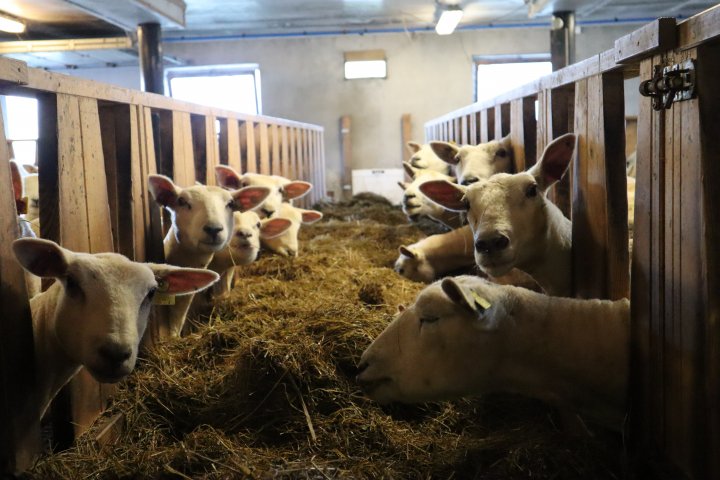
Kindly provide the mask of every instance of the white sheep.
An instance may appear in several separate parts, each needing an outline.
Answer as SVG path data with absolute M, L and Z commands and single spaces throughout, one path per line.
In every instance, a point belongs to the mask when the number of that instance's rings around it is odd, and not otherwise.
M 15 202 L 20 238 L 35 238 L 38 236 L 33 229 L 30 222 L 27 220 L 26 215 L 28 207 L 28 198 L 23 196 L 23 177 L 20 165 L 11 159 L 10 163 L 11 179 Z M 41 292 L 41 279 L 25 271 L 25 281 L 28 298 L 31 298 Z
M 214 285 L 220 289 L 217 293 L 223 293 L 230 290 L 232 283 L 236 266 L 247 265 L 255 261 L 260 249 L 260 239 L 268 239 L 276 237 L 286 232 L 292 225 L 291 220 L 284 218 L 261 219 L 254 210 L 244 212 L 235 212 L 235 217 L 232 237 L 226 247 L 215 254 L 207 268 L 221 274 L 221 281 Z
M 274 217 L 291 220 L 291 226 L 283 233 L 272 238 L 261 238 L 261 244 L 269 250 L 282 256 L 289 257 L 296 257 L 299 252 L 299 245 L 298 238 L 299 230 L 302 225 L 308 225 L 317 222 L 322 218 L 323 214 L 319 211 L 302 209 L 286 203 L 281 203 Z
M 455 178 L 429 169 L 417 169 L 404 161 L 404 168 L 413 181 L 409 183 L 399 181 L 399 185 L 404 191 L 402 203 L 402 210 L 411 222 L 417 222 L 422 216 L 427 217 L 452 229 L 461 227 L 464 223 L 462 217 L 458 213 L 449 211 L 429 199 L 419 190 L 419 186 L 426 181 L 435 180 L 446 180 L 450 182 L 455 182 Z
M 207 270 L 182 268 L 167 265 L 136 263 L 121 255 L 112 253 L 90 254 L 72 252 L 48 240 L 25 238 L 13 242 L 13 251 L 20 264 L 31 274 L 57 280 L 46 290 L 30 300 L 33 326 L 36 383 L 31 397 L 24 403 L 24 411 L 17 417 L 18 431 L 27 432 L 21 444 L 29 442 L 33 431 L 37 431 L 40 420 L 54 396 L 83 366 L 98 381 L 108 383 L 117 382 L 130 373 L 135 365 L 140 340 L 145 330 L 154 296 L 159 292 L 168 295 L 185 295 L 206 287 L 218 280 L 218 274 Z
M 551 295 L 570 296 L 572 292 L 571 277 L 572 224 L 555 205 L 546 198 L 547 190 L 564 175 L 573 156 L 576 140 L 575 134 L 566 134 L 556 139 L 547 146 L 539 162 L 527 171 L 515 174 L 497 174 L 466 187 L 442 181 L 424 182 L 419 188 L 426 196 L 452 211 L 467 212 L 468 221 L 473 231 L 476 263 L 485 272 L 495 277 L 504 275 L 515 267 L 528 273 Z
M 357 380 L 370 397 L 381 403 L 398 402 L 410 403 L 441 400 L 498 392 L 516 393 L 542 400 L 557 406 L 590 416 L 608 426 L 619 428 L 625 416 L 628 384 L 630 332 L 629 303 L 627 299 L 616 301 L 588 300 L 554 297 L 511 286 L 499 286 L 472 275 L 444 279 L 425 288 L 409 308 L 399 307 L 400 313 L 361 355 Z
M 397 273 L 411 280 L 419 282 L 430 283 L 444 275 L 462 268 L 475 266 L 472 230 L 467 225 L 445 233 L 429 236 L 409 246 L 403 245 L 399 247 L 399 256 L 395 263 L 394 268 Z
M 270 193 L 263 203 L 258 207 L 258 213 L 263 217 L 269 217 L 273 216 L 283 202 L 288 202 L 294 199 L 301 198 L 312 190 L 312 184 L 302 181 L 292 181 L 284 177 L 273 175 L 267 175 L 252 173 L 246 173 L 242 176 L 232 168 L 224 165 L 219 165 L 215 167 L 216 179 L 219 186 L 229 189 L 236 189 L 251 186 L 259 186 L 268 188 Z
M 429 144 L 420 144 L 416 142 L 410 141 L 405 145 L 411 154 L 411 156 L 407 163 L 418 169 L 424 169 L 433 170 L 448 175 L 453 175 L 453 170 L 452 166 L 441 159 L 437 156 Z
M 508 173 L 512 171 L 513 165 L 512 147 L 510 137 L 506 136 L 499 141 L 495 140 L 477 145 L 469 145 L 459 146 L 452 143 L 437 141 L 430 142 L 430 147 L 440 159 L 455 167 L 455 173 L 459 184 L 467 186 L 498 173 Z
M 229 241 L 234 222 L 234 212 L 254 209 L 263 202 L 270 192 L 266 187 L 247 187 L 237 190 L 229 191 L 219 187 L 199 185 L 183 188 L 174 184 L 171 179 L 162 175 L 149 175 L 149 188 L 155 200 L 170 212 L 172 224 L 164 240 L 165 259 L 168 264 L 205 269 L 211 261 L 214 254 L 224 249 Z M 186 296 L 176 300 L 175 304 L 171 305 L 170 324 L 171 335 L 176 336 L 180 334 L 193 296 Z

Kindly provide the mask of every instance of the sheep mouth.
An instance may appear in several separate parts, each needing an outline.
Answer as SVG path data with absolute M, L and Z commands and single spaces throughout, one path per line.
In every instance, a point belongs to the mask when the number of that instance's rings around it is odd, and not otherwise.
M 117 383 L 131 373 L 132 369 L 122 365 L 121 366 L 106 368 L 91 368 L 86 366 L 88 371 L 94 379 L 101 383 Z
M 373 396 L 374 391 L 375 392 L 382 386 L 392 382 L 392 379 L 389 377 L 383 377 L 376 379 L 371 379 L 369 380 L 362 378 L 362 374 L 356 377 L 356 381 L 359 385 L 362 391 L 369 396 Z

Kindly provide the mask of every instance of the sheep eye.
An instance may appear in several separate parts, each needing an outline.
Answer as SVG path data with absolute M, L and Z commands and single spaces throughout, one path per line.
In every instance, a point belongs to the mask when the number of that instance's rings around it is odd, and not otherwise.
M 529 198 L 536 197 L 538 192 L 537 191 L 537 184 L 532 183 L 534 184 L 529 185 L 527 188 L 525 193 L 527 198 Z
M 67 295 L 71 297 L 78 297 L 83 295 L 83 291 L 79 283 L 75 277 L 71 275 L 67 275 L 65 279 L 65 287 Z
M 191 206 L 184 198 L 180 197 L 179 196 L 177 203 L 178 207 L 184 207 L 188 209 L 189 210 L 191 210 L 192 207 Z
M 403 273 L 404 275 L 404 270 L 405 269 L 402 268 L 398 269 L 398 273 L 402 275 Z
M 261 224 L 259 221 L 256 225 L 256 228 L 260 229 L 261 228 Z
M 496 156 L 503 158 L 507 157 L 507 150 L 503 149 L 499 149 L 496 153 Z
M 156 287 L 152 287 L 148 292 L 145 299 L 145 302 L 150 302 L 152 301 L 157 290 L 157 288 Z
M 235 205 L 235 204 L 234 200 L 230 200 L 226 206 L 226 207 L 230 209 L 234 209 Z
M 461 156 L 462 155 L 458 154 L 453 158 L 457 161 L 455 162 L 460 162 L 461 160 Z
M 420 323 L 423 324 L 428 324 L 437 322 L 439 319 L 439 317 L 420 317 Z

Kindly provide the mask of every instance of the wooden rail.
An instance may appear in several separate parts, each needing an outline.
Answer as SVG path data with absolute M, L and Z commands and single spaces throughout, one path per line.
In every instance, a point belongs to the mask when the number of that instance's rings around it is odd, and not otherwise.
M 163 223 L 160 209 L 147 190 L 147 175 L 160 172 L 171 177 L 181 186 L 191 186 L 197 181 L 214 185 L 214 166 L 227 164 L 239 171 L 281 175 L 311 182 L 315 187 L 299 204 L 307 207 L 323 198 L 325 190 L 323 127 L 272 117 L 249 115 L 191 104 L 164 97 L 30 68 L 20 61 L 0 58 L 0 93 L 36 97 L 39 104 L 39 147 L 41 236 L 55 241 L 72 250 L 88 252 L 116 251 L 138 261 L 163 262 Z M 14 415 L 33 387 L 34 364 L 31 319 L 23 274 L 9 247 L 18 234 L 4 130 L 0 124 L 0 316 L 0 473 L 24 467 L 36 451 L 20 451 L 17 446 L 18 434 Z M 75 436 L 87 429 L 105 407 L 113 387 L 96 383 L 87 373 L 81 372 L 58 397 L 53 408 L 56 440 L 62 445 L 72 442 Z M 168 327 L 161 306 L 153 312 L 145 342 L 152 342 L 166 335 Z
M 549 140 L 569 131 L 577 133 L 580 141 L 570 174 L 551 193 L 551 197 L 573 221 L 573 282 L 576 296 L 588 298 L 632 298 L 632 356 L 629 429 L 634 451 L 640 456 L 655 448 L 693 479 L 720 478 L 720 366 L 720 181 L 720 89 L 720 5 L 678 24 L 674 19 L 660 19 L 617 41 L 614 48 L 493 99 L 464 107 L 425 123 L 426 139 L 476 143 L 511 135 L 517 171 L 532 165 Z M 640 75 L 641 80 L 651 78 L 654 65 L 668 65 L 693 58 L 697 67 L 697 98 L 674 104 L 670 110 L 654 111 L 648 98 L 641 98 L 637 126 L 637 164 L 632 269 L 629 265 L 625 160 L 624 78 Z

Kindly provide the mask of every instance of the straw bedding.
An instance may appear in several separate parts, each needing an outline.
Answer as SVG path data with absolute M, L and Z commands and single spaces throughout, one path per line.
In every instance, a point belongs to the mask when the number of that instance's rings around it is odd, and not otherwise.
M 391 270 L 399 243 L 411 243 L 424 235 L 414 226 L 407 225 L 400 210 L 372 197 L 359 197 L 350 203 L 321 206 L 327 220 L 302 229 L 301 256 L 293 261 L 267 255 L 243 270 L 241 281 L 227 297 L 217 300 L 209 321 L 188 337 L 158 345 L 141 360 L 136 371 L 123 383 L 105 419 L 122 412 L 124 429 L 116 443 L 100 447 L 93 431 L 83 436 L 71 450 L 46 457 L 27 476 L 31 478 L 181 478 L 204 479 L 251 478 L 356 478 L 601 479 L 619 477 L 622 453 L 615 435 L 603 434 L 594 438 L 571 436 L 556 427 L 555 413 L 537 401 L 506 395 L 424 405 L 380 407 L 362 395 L 353 380 L 356 362 L 364 349 L 392 318 L 399 303 L 410 304 L 423 285 L 403 279 Z

